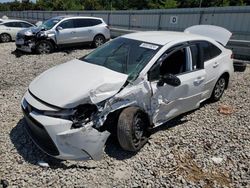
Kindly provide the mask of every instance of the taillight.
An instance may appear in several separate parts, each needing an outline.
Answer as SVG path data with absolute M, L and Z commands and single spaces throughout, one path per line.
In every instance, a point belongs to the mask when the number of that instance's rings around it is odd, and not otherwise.
M 106 27 L 107 29 L 111 29 L 110 28 L 107 24 Z
M 232 52 L 231 57 L 231 59 L 234 59 L 234 54 Z

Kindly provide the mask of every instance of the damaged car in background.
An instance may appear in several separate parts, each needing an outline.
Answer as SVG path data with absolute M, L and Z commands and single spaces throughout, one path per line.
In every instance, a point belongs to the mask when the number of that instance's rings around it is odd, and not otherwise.
M 185 112 L 199 108 L 200 104 L 207 99 L 218 101 L 229 84 L 233 71 L 232 51 L 224 47 L 232 34 L 222 27 L 208 26 L 194 26 L 185 30 L 185 32 L 172 32 L 164 31 L 131 33 L 115 39 L 103 45 L 84 57 L 54 67 L 44 72 L 31 83 L 21 102 L 22 109 L 26 120 L 26 128 L 33 141 L 46 153 L 57 158 L 73 160 L 101 159 L 105 143 L 110 134 L 117 136 L 119 144 L 124 150 L 133 151 L 139 151 L 147 141 L 150 134 L 149 130 L 163 124 L 169 120 Z
M 50 53 L 59 48 L 73 46 L 73 47 L 78 46 L 85 44 L 90 44 L 97 47 L 103 44 L 110 39 L 110 30 L 107 24 L 103 20 L 102 18 L 92 17 L 70 16 L 58 16 L 50 19 L 41 24 L 37 27 L 32 28 L 23 30 L 17 33 L 16 40 L 16 49 L 27 52 L 36 52 L 40 54 Z

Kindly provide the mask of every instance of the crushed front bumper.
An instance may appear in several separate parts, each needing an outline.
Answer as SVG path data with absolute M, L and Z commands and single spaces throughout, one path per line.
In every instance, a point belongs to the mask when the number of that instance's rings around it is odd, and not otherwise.
M 92 127 L 91 125 L 87 125 L 83 127 L 75 129 L 71 129 L 73 122 L 69 120 L 51 117 L 43 115 L 31 110 L 30 105 L 24 98 L 22 101 L 22 108 L 26 122 L 26 127 L 27 131 L 36 145 L 42 150 L 46 153 L 56 158 L 67 160 L 87 160 L 91 159 L 95 160 L 99 160 L 102 158 L 103 150 L 104 145 L 106 141 L 110 134 L 108 131 L 100 132 Z
M 19 38 L 17 37 L 15 42 L 16 46 L 17 49 L 21 51 L 28 52 L 32 52 L 35 48 L 35 43 L 31 41 L 26 41 L 25 39 L 21 38 Z

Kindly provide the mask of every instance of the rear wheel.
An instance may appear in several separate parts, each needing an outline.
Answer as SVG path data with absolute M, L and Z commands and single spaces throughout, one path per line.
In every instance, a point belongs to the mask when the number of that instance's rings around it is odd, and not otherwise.
M 214 102 L 218 101 L 220 99 L 224 92 L 226 87 L 227 82 L 225 76 L 221 76 L 218 81 L 217 81 L 213 91 L 212 94 L 212 95 L 210 99 Z
M 36 52 L 39 54 L 47 54 L 53 52 L 54 48 L 53 44 L 49 41 L 43 40 L 45 41 L 41 41 L 37 43 L 36 48 Z
M 10 42 L 11 40 L 11 36 L 9 34 L 5 33 L 4 33 L 0 35 L 1 41 L 4 42 Z
M 143 111 L 136 107 L 129 107 L 125 109 L 121 112 L 121 113 L 118 120 L 117 131 L 117 137 L 120 145 L 124 150 L 133 151 L 137 151 L 141 149 L 147 141 L 149 136 L 149 133 L 147 129 L 148 129 L 149 125 L 148 117 L 147 116 Z
M 93 44 L 94 47 L 98 47 L 105 43 L 105 37 L 102 35 L 98 35 L 94 37 Z

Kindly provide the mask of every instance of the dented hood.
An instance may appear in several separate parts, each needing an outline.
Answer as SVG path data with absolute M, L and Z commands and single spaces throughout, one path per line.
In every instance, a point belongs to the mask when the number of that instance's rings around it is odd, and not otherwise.
M 230 38 L 232 35 L 232 33 L 226 29 L 218 26 L 212 25 L 196 25 L 188 28 L 183 32 L 188 33 L 196 34 L 204 36 L 211 38 L 225 46 L 228 42 Z
M 32 28 L 27 28 L 19 31 L 18 33 L 20 34 L 29 36 L 34 35 L 40 32 L 41 30 L 42 32 L 42 28 L 38 27 L 30 27 Z
M 39 76 L 31 83 L 29 87 L 29 91 L 35 96 L 41 100 L 49 104 L 54 105 L 58 107 L 65 108 L 72 108 L 85 103 L 97 103 L 102 101 L 116 94 L 124 84 L 126 81 L 128 76 L 124 74 L 117 72 L 111 70 L 104 67 L 88 63 L 80 60 L 75 59 L 67 63 L 59 65 L 46 71 Z

